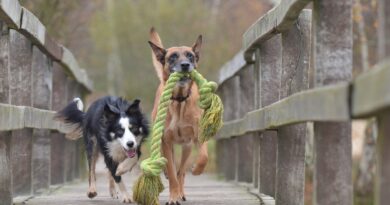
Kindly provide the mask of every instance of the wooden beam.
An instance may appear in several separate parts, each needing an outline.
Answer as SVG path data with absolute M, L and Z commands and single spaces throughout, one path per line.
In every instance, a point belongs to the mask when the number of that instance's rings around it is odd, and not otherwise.
M 263 42 L 269 39 L 277 34 L 287 30 L 294 24 L 300 13 L 311 0 L 283 0 L 274 8 L 264 15 L 251 26 L 249 28 L 243 35 L 243 43 L 244 57 L 247 62 L 251 62 L 253 57 L 252 57 L 257 47 Z
M 270 129 L 274 129 L 281 126 L 309 121 L 346 121 L 350 119 L 349 114 L 349 107 L 348 103 L 349 95 L 349 84 L 342 83 L 332 86 L 328 86 L 300 92 L 282 100 L 265 107 L 248 113 L 241 119 L 225 122 L 223 127 L 219 132 L 217 139 L 226 138 L 233 136 L 239 136 L 249 132 L 253 132 L 262 131 Z M 318 105 L 321 105 L 321 109 L 318 109 Z
M 298 124 L 282 126 L 278 128 L 277 168 L 276 179 L 276 192 L 275 196 L 276 204 L 281 205 L 304 205 L 305 169 L 305 159 L 306 123 L 300 123 Z M 303 10 L 299 16 L 297 22 L 287 31 L 282 33 L 282 65 L 280 95 L 281 100 L 295 93 L 308 89 L 309 85 L 308 77 L 310 53 L 311 49 L 310 45 L 311 15 L 311 10 Z
M 1 0 L 0 3 L 0 18 L 5 21 L 8 25 L 10 27 L 16 29 L 20 27 L 20 25 L 22 14 L 22 10 L 21 6 L 17 0 Z
M 353 0 L 338 1 L 340 0 L 314 0 L 313 9 L 313 63 L 315 74 L 315 87 L 320 87 L 350 81 L 352 77 L 352 4 Z M 323 205 L 353 205 L 352 165 L 351 122 L 346 122 L 314 122 L 314 129 L 315 158 L 314 163 L 314 204 Z M 317 105 L 324 105 L 320 103 Z
M 353 117 L 358 118 L 370 116 L 377 114 L 380 114 L 380 112 L 390 107 L 390 60 L 384 60 L 373 67 L 370 71 L 360 75 L 355 79 L 353 83 L 352 104 L 352 111 Z
M 232 77 L 240 70 L 246 65 L 246 61 L 244 60 L 243 51 L 240 51 L 229 61 L 223 65 L 219 72 L 219 76 L 218 83 L 221 84 Z

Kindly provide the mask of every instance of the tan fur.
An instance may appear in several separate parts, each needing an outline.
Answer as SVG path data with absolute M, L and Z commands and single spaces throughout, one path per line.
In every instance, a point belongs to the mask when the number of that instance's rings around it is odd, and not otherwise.
M 198 89 L 197 85 L 193 81 L 183 86 L 176 86 L 173 92 L 173 96 L 186 96 L 191 89 L 191 94 L 187 100 L 183 102 L 172 101 L 168 108 L 168 112 L 162 142 L 162 152 L 164 156 L 168 161 L 166 171 L 169 182 L 170 198 L 169 203 L 175 203 L 180 199 L 185 200 L 184 187 L 184 182 L 185 174 L 188 168 L 188 163 L 192 148 L 195 145 L 199 146 L 199 150 L 200 150 L 197 162 L 193 171 L 193 174 L 197 175 L 202 173 L 207 163 L 208 154 L 207 153 L 207 143 L 200 145 L 198 141 L 198 128 L 202 110 L 198 107 L 197 102 L 199 98 Z M 153 54 L 153 63 L 157 72 L 161 82 L 156 92 L 154 106 L 152 114 L 152 120 L 155 120 L 157 109 L 162 91 L 169 76 L 169 70 L 166 65 L 164 68 Z M 182 156 L 179 169 L 176 173 L 176 170 L 173 153 L 173 144 L 178 144 L 182 145 Z M 180 47 L 173 47 L 166 49 L 166 56 L 169 56 L 171 53 L 176 52 L 180 54 L 180 57 L 184 56 L 184 52 L 193 52 L 193 48 L 184 46 Z M 151 29 L 150 37 L 151 37 L 150 41 L 162 48 L 162 44 L 159 36 L 155 30 Z

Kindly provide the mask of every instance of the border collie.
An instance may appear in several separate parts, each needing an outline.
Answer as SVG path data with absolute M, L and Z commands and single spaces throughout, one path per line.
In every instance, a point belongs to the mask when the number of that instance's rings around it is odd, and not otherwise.
M 62 110 L 57 113 L 56 118 L 70 125 L 74 126 L 73 134 L 67 137 L 74 140 L 83 136 L 88 159 L 89 173 L 89 189 L 87 194 L 89 198 L 93 198 L 97 196 L 96 187 L 96 179 L 95 168 L 99 152 L 104 156 L 104 160 L 109 172 L 109 192 L 113 198 L 118 198 L 115 186 L 116 182 L 122 195 L 122 202 L 127 203 L 131 203 L 131 196 L 127 191 L 120 175 L 116 173 L 119 163 L 125 161 L 130 161 L 130 167 L 126 170 L 131 170 L 137 163 L 141 154 L 141 146 L 144 140 L 149 135 L 149 129 L 147 120 L 141 111 L 139 105 L 141 101 L 137 99 L 130 103 L 124 99 L 118 97 L 106 96 L 94 102 L 90 107 L 87 112 L 83 112 L 83 104 L 80 98 L 76 98 Z

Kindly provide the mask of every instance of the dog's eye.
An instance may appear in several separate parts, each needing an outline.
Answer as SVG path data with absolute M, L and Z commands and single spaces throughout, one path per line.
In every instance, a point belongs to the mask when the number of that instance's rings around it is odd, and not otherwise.
M 192 63 L 194 57 L 193 54 L 189 53 L 187 53 L 186 56 Z
M 120 129 L 116 131 L 116 134 L 120 136 L 124 134 L 124 130 Z
M 169 57 L 169 63 L 171 64 L 175 62 L 178 57 L 178 54 L 175 53 L 173 54 Z

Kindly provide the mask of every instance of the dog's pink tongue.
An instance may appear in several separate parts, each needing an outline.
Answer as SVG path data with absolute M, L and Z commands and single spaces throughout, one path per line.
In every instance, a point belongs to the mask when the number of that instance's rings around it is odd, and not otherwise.
M 133 158 L 136 154 L 136 150 L 134 149 L 126 151 L 126 153 L 129 158 Z

